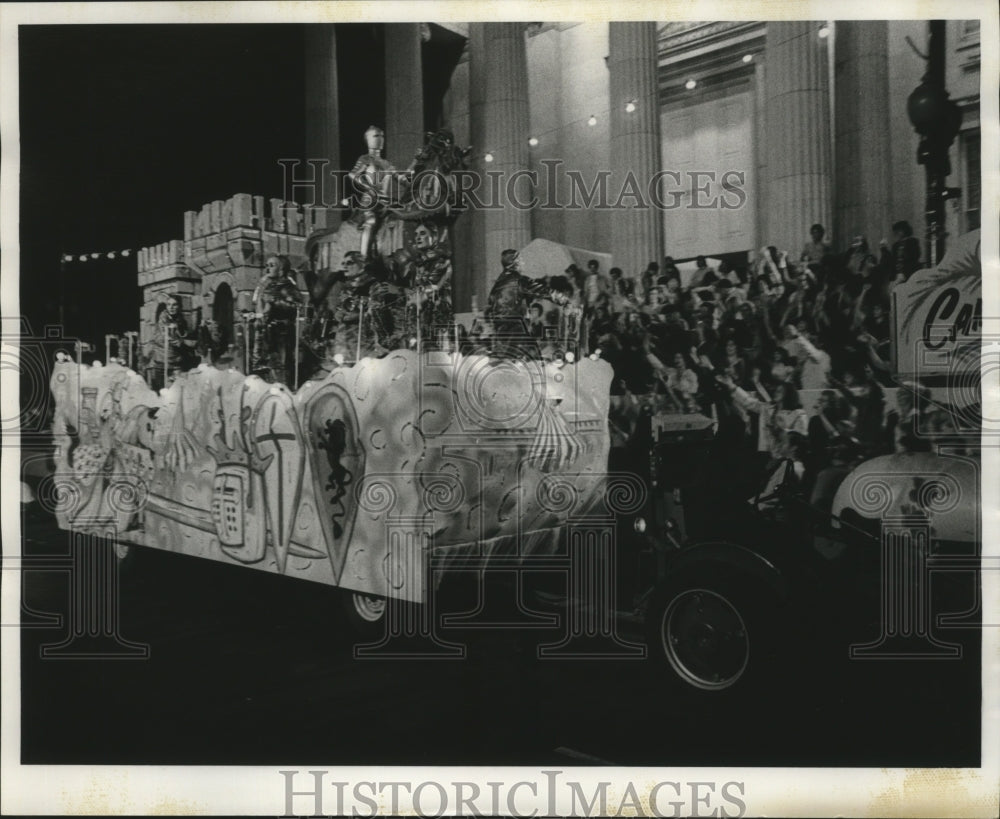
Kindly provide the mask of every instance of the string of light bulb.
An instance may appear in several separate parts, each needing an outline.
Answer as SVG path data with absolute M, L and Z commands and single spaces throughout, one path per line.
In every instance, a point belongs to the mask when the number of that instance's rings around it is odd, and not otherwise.
M 61 262 L 65 263 L 76 262 L 85 262 L 93 260 L 102 259 L 113 260 L 117 258 L 129 258 L 133 252 L 130 248 L 118 251 L 95 252 L 79 254 L 62 254 L 61 258 Z
M 610 115 L 612 109 L 609 107 L 561 124 L 556 127 L 540 132 L 535 132 L 527 138 L 529 147 L 536 147 L 542 142 L 541 138 L 551 134 L 585 122 L 590 127 L 595 127 L 601 119 Z M 479 156 L 487 163 L 493 162 L 500 151 L 495 148 L 491 148 Z M 626 113 L 632 114 L 637 110 L 639 103 L 637 99 L 633 98 L 624 103 L 623 107 Z
M 527 140 L 529 147 L 534 148 L 541 144 L 543 137 L 584 122 L 590 127 L 595 127 L 602 118 L 610 114 L 612 109 L 607 108 L 565 123 L 545 131 L 532 133 Z M 639 101 L 634 97 L 621 104 L 626 114 L 635 113 L 639 106 Z M 493 163 L 500 152 L 494 147 L 477 156 L 487 163 Z M 689 91 L 694 90 L 698 85 L 698 80 L 692 77 L 685 80 L 684 87 Z M 741 56 L 741 63 L 750 64 L 754 59 L 754 54 L 748 53 Z M 820 38 L 825 37 L 830 32 L 826 25 L 820 29 Z M 827 33 L 823 34 L 824 28 Z

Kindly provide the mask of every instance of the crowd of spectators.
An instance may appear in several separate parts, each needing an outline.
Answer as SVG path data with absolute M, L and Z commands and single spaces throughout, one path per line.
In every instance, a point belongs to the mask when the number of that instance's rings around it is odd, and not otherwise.
M 701 413 L 743 432 L 740 441 L 768 459 L 792 458 L 798 472 L 814 475 L 832 463 L 894 451 L 897 413 L 886 413 L 884 388 L 893 386 L 890 362 L 890 309 L 892 288 L 920 268 L 920 245 L 906 221 L 894 224 L 892 238 L 873 251 L 864 237 L 855 237 L 846 249 L 835 249 L 825 241 L 825 229 L 817 223 L 797 257 L 773 246 L 761 248 L 754 261 L 743 268 L 724 260 L 713 266 L 702 256 L 685 282 L 671 256 L 632 276 L 616 267 L 606 273 L 592 260 L 585 272 L 574 265 L 564 271 L 569 305 L 546 312 L 542 302 L 531 305 L 530 328 L 557 327 L 576 336 L 584 352 L 597 352 L 615 368 L 612 389 L 612 432 L 626 437 L 639 404 L 656 412 Z M 811 391 L 811 406 L 803 407 L 799 391 Z M 579 316 L 578 326 L 567 331 L 567 317 Z

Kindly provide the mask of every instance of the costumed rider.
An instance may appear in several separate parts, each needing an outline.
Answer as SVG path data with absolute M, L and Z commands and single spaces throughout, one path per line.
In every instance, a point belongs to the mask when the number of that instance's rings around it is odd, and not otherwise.
M 190 369 L 195 363 L 194 347 L 197 343 L 196 336 L 182 312 L 180 298 L 175 295 L 171 295 L 159 313 L 157 319 L 157 332 L 154 344 L 154 355 L 151 357 L 155 364 L 149 384 L 155 388 L 167 387 L 166 381 L 172 381 L 178 373 Z M 168 374 L 164 380 L 165 368 Z
M 355 188 L 353 220 L 362 232 L 360 252 L 363 259 L 368 259 L 372 252 L 375 236 L 384 218 L 386 209 L 391 202 L 390 188 L 397 173 L 396 167 L 382 156 L 385 138 L 384 130 L 372 124 L 364 133 L 368 152 L 359 157 L 348 176 Z
M 416 336 L 418 326 L 423 348 L 433 347 L 441 337 L 450 339 L 453 331 L 454 319 L 451 291 L 453 269 L 447 242 L 447 229 L 431 221 L 421 221 L 414 230 L 414 241 L 416 252 L 408 281 L 409 299 L 407 310 L 407 327 Z
M 303 303 L 301 294 L 292 273 L 290 261 L 283 255 L 270 255 L 266 261 L 264 275 L 253 295 L 253 302 L 256 321 L 254 341 L 253 371 L 272 381 L 276 380 L 293 387 L 296 347 L 296 322 Z
M 343 258 L 343 279 L 337 284 L 338 289 L 334 300 L 333 317 L 336 327 L 334 355 L 344 361 L 354 361 L 364 357 L 383 353 L 376 331 L 377 322 L 373 320 L 373 313 L 381 312 L 380 295 L 385 288 L 365 263 L 365 259 L 359 251 L 349 251 Z
M 488 298 L 484 316 L 491 325 L 496 342 L 494 350 L 508 348 L 516 355 L 539 355 L 538 345 L 531 337 L 527 316 L 531 303 L 540 298 L 546 298 L 561 306 L 567 303 L 567 296 L 552 287 L 548 278 L 533 279 L 523 274 L 521 260 L 517 250 L 507 249 L 501 253 L 502 272 L 493 285 Z

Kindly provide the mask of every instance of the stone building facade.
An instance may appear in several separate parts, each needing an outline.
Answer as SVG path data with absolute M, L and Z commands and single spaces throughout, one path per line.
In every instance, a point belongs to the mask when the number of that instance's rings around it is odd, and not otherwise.
M 468 35 L 467 51 L 453 74 L 443 110 L 459 141 L 473 145 L 479 171 L 527 168 L 538 173 L 538 198 L 544 202 L 554 184 L 558 201 L 568 202 L 574 172 L 587 181 L 609 170 L 612 199 L 619 190 L 615 182 L 630 169 L 640 180 L 666 171 L 662 201 L 674 207 L 655 209 L 538 208 L 500 223 L 490 213 L 469 220 L 456 238 L 457 271 L 467 271 L 467 280 L 456 284 L 460 306 L 475 292 L 481 297 L 497 274 L 496 249 L 538 238 L 612 254 L 613 263 L 632 275 L 666 253 L 683 260 L 698 255 L 743 254 L 772 243 L 797 255 L 813 222 L 822 222 L 835 246 L 846 246 L 854 235 L 865 235 L 874 247 L 896 220 L 907 219 L 921 234 L 924 208 L 924 169 L 916 163 L 918 138 L 906 114 L 906 100 L 925 72 L 925 63 L 911 46 L 926 48 L 927 21 L 841 21 L 528 24 L 480 23 L 452 27 Z M 978 20 L 947 21 L 947 89 L 964 111 L 962 130 L 951 151 L 952 173 L 947 185 L 962 188 L 962 195 L 948 204 L 946 230 L 953 237 L 979 226 L 979 107 L 980 45 Z M 721 184 L 727 171 L 736 171 L 743 196 L 726 193 Z M 509 90 L 490 88 L 496 76 L 513 77 Z

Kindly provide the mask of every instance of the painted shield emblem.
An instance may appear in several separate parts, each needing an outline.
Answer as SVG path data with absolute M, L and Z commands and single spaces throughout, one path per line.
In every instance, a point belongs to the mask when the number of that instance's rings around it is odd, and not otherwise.
M 296 515 L 301 497 L 304 463 L 303 444 L 291 394 L 282 385 L 274 385 L 261 399 L 252 415 L 250 437 L 255 458 L 254 469 L 262 475 L 267 515 L 279 571 L 284 573 Z

